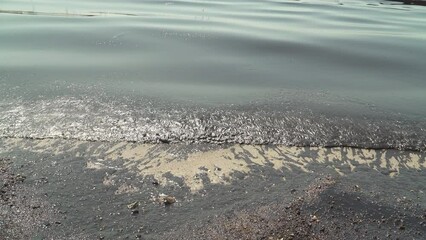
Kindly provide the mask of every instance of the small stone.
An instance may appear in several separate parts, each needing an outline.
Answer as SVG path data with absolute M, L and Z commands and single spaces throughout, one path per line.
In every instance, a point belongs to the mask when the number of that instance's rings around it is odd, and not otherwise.
M 315 222 L 319 221 L 317 217 L 314 215 L 311 217 L 311 221 L 317 221 Z
M 130 209 L 134 209 L 138 207 L 139 206 L 139 202 L 138 201 L 134 201 L 136 202 L 133 202 L 127 205 L 127 208 Z
M 169 205 L 170 205 L 176 202 L 176 201 L 175 197 L 169 196 L 167 196 L 163 198 L 163 200 L 164 204 Z
M 169 205 L 170 205 L 176 202 L 176 198 L 175 197 L 163 194 L 160 194 L 160 195 L 157 199 L 158 202 L 162 204 Z
M 136 215 L 139 214 L 139 210 L 135 209 L 134 208 L 131 212 L 132 215 Z
M 159 140 L 161 143 L 168 144 L 171 142 L 169 139 L 160 138 Z
M 23 182 L 26 178 L 25 176 L 18 174 L 17 174 L 15 178 L 17 181 Z

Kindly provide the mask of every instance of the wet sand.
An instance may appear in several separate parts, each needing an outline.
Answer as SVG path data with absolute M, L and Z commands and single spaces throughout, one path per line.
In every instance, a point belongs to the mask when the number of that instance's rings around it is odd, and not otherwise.
M 424 152 L 346 148 L 294 147 L 259 145 L 223 145 L 143 144 L 123 142 L 92 142 L 72 140 L 3 138 L 0 142 L 0 176 L 2 180 L 0 210 L 0 235 L 7 239 L 242 239 L 397 239 L 423 239 L 426 233 L 426 210 L 425 181 L 426 156 Z

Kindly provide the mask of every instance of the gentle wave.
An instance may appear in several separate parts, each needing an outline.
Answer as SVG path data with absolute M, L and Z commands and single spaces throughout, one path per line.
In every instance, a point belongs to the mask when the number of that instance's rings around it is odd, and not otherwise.
M 388 148 L 425 151 L 426 88 L 424 58 L 426 54 L 425 7 L 364 0 L 344 1 L 323 1 L 319 0 L 297 1 L 262 0 L 186 1 L 56 1 L 42 0 L 37 2 L 4 0 L 0 5 L 0 20 L 3 24 L 0 30 L 0 137 L 47 138 L 61 138 L 100 141 L 116 141 L 120 140 L 152 143 L 273 144 L 303 146 L 348 146 L 364 148 Z

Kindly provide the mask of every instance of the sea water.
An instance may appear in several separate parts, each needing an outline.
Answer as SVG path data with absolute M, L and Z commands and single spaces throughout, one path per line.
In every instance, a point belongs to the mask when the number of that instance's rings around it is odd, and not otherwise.
M 381 0 L 303 0 L 189 0 L 185 1 L 105 0 L 1 0 L 0 5 L 0 137 L 51 138 L 110 141 L 120 140 L 155 143 L 274 144 L 305 146 L 343 146 L 426 150 L 426 7 Z

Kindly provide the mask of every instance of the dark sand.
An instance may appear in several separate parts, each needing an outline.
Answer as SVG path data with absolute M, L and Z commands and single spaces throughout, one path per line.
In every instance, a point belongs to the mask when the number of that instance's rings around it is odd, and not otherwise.
M 0 235 L 2 239 L 424 239 L 426 232 L 426 210 L 425 181 L 426 153 L 389 150 L 371 150 L 347 148 L 294 148 L 274 146 L 236 145 L 225 146 L 203 145 L 149 145 L 126 143 L 110 143 L 57 140 L 0 139 L 0 159 Z

